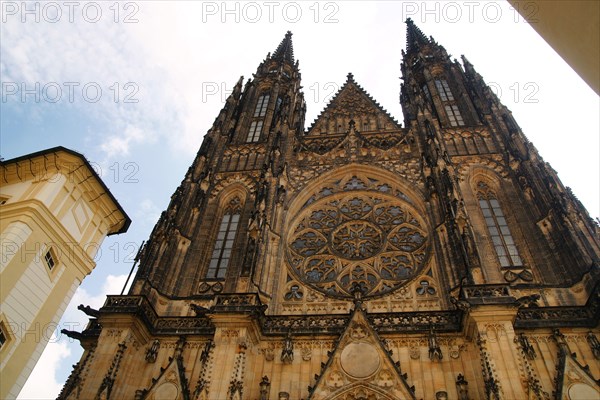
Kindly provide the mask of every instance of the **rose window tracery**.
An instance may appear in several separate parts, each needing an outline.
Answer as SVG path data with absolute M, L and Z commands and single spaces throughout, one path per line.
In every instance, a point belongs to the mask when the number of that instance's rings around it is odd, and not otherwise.
M 393 291 L 420 273 L 427 259 L 428 251 L 428 238 L 424 223 L 410 204 L 385 193 L 360 190 L 361 186 L 351 182 L 358 191 L 328 196 L 308 204 L 293 221 L 287 243 L 287 257 L 292 271 L 297 278 L 315 289 L 334 297 L 351 297 L 356 287 L 360 288 L 365 296 L 377 296 Z

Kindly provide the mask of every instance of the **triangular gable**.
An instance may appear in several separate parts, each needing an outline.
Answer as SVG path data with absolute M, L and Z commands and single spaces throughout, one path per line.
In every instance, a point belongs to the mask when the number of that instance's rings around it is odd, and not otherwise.
M 555 398 L 562 400 L 595 399 L 600 399 L 600 384 L 591 376 L 588 366 L 584 367 L 578 362 L 574 356 L 565 351 L 559 352 L 559 360 L 557 366 L 557 375 L 556 382 L 557 394 Z
M 364 124 L 369 121 L 368 130 L 387 130 L 400 129 L 400 124 L 355 81 L 352 74 L 348 74 L 348 78 L 346 82 L 340 89 L 322 112 L 308 129 L 307 135 L 334 134 L 342 133 L 347 131 L 350 120 L 354 120 L 357 124 L 362 121 L 361 126 L 357 125 L 356 128 L 359 132 L 366 130 Z
M 183 364 L 183 358 L 182 354 L 183 346 L 183 341 L 179 341 L 173 357 L 169 357 L 169 362 L 166 367 L 162 368 L 159 376 L 152 379 L 152 384 L 149 389 L 145 390 L 141 399 L 162 399 L 185 400 L 190 400 L 188 381 L 185 374 L 185 368 Z
M 401 373 L 399 365 L 392 360 L 390 353 L 384 346 L 381 340 L 368 321 L 362 309 L 357 306 L 345 330 L 341 335 L 334 350 L 327 363 L 323 364 L 322 373 L 317 379 L 315 386 L 310 391 L 309 399 L 314 400 L 326 399 L 353 400 L 362 398 L 372 400 L 415 399 L 414 388 L 410 388 L 406 380 L 406 375 Z

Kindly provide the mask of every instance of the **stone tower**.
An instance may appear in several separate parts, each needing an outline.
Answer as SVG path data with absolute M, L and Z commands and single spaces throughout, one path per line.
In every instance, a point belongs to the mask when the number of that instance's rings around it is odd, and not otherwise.
M 407 42 L 401 66 L 403 78 L 400 99 L 404 115 L 404 127 L 388 113 L 348 74 L 345 84 L 308 129 L 304 129 L 305 105 L 290 31 L 245 84 L 241 77 L 205 138 L 195 159 L 139 256 L 139 268 L 128 296 L 109 296 L 100 311 L 82 307 L 92 317 L 86 331 L 74 334 L 86 350 L 58 397 L 62 399 L 370 399 L 574 399 L 600 396 L 600 371 L 599 230 L 580 203 L 526 138 L 508 109 L 503 106 L 466 58 L 451 61 L 446 50 L 407 19 Z

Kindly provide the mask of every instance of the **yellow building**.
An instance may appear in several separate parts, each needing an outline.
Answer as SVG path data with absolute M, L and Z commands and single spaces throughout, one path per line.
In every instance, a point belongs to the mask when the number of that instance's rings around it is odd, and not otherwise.
M 9 160 L 0 163 L 0 338 L 0 398 L 7 399 L 16 397 L 39 358 L 70 300 L 85 276 L 91 273 L 95 266 L 94 258 L 106 235 L 124 233 L 132 222 L 86 159 L 80 154 L 62 147 L 57 147 Z

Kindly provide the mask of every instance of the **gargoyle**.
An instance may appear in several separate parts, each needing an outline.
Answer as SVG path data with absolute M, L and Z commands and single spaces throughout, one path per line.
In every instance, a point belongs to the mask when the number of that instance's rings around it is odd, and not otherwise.
M 82 304 L 80 304 L 77 309 L 83 311 L 86 315 L 97 318 L 101 315 L 100 314 L 98 310 L 94 309 L 89 306 L 85 306 Z

